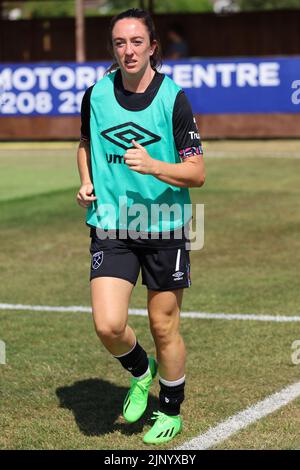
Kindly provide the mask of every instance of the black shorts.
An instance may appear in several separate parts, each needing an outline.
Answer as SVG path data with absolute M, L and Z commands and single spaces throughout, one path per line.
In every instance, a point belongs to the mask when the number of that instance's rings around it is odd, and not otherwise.
M 91 265 L 90 280 L 99 277 L 114 277 L 124 279 L 135 285 L 137 281 L 140 270 L 142 274 L 142 284 L 146 285 L 149 290 L 164 291 L 190 287 L 191 283 L 190 276 L 190 264 L 189 253 L 185 248 L 185 244 L 178 245 L 178 241 L 169 240 L 166 247 L 158 246 L 149 242 L 138 243 L 138 241 L 117 239 L 108 239 L 102 240 L 91 234 L 91 244 L 90 249 L 91 257 Z

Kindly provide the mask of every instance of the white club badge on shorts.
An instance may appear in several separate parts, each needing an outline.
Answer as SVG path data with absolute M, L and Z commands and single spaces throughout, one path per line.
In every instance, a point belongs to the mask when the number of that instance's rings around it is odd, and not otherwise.
M 94 270 L 98 269 L 101 265 L 103 261 L 104 256 L 103 251 L 101 251 L 93 254 L 92 259 L 92 269 Z

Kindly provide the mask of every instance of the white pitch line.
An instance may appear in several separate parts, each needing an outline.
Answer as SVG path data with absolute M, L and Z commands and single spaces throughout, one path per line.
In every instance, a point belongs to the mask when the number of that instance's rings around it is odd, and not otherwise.
M 51 306 L 35 305 L 13 304 L 0 303 L 0 310 L 14 310 L 18 311 L 25 310 L 35 311 L 64 312 L 92 312 L 91 307 L 77 306 Z
M 190 311 L 192 312 L 181 312 L 181 317 L 184 318 L 209 319 L 224 320 L 246 320 L 255 321 L 278 322 L 300 322 L 300 316 L 290 316 L 270 315 L 248 314 L 236 314 L 216 313 L 196 312 Z M 0 310 L 12 310 L 21 311 L 25 310 L 34 311 L 65 312 L 74 312 L 91 313 L 91 307 L 81 306 L 51 306 L 35 305 L 13 304 L 0 303 Z M 148 316 L 147 310 L 143 309 L 129 309 L 129 314 L 133 315 L 144 316 Z
M 234 434 L 261 419 L 283 407 L 300 396 L 300 382 L 297 382 L 268 397 L 254 405 L 249 407 L 243 411 L 236 414 L 193 439 L 174 449 L 175 450 L 205 450 L 217 445 L 230 437 Z

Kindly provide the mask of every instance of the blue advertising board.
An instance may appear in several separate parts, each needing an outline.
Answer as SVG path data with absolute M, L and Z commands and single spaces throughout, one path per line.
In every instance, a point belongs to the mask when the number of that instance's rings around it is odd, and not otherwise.
M 283 58 L 273 57 L 269 58 L 192 59 L 177 61 L 168 61 L 163 64 L 161 71 L 172 78 L 177 84 L 183 88 L 190 101 L 195 114 L 253 113 L 300 113 L 300 57 Z M 56 116 L 79 115 L 83 95 L 86 89 L 101 78 L 110 64 L 106 62 L 88 62 L 83 64 L 69 63 L 48 63 L 4 64 L 0 65 L 0 116 L 36 116 L 43 115 Z

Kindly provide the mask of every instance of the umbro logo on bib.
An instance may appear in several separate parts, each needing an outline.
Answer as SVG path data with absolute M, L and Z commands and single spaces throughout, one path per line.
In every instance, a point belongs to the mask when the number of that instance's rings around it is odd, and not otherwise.
M 153 133 L 138 125 L 132 122 L 128 122 L 123 124 L 113 127 L 101 132 L 101 135 L 106 139 L 116 145 L 126 150 L 132 147 L 132 141 L 133 139 L 143 146 L 146 146 L 159 141 L 161 138 Z

